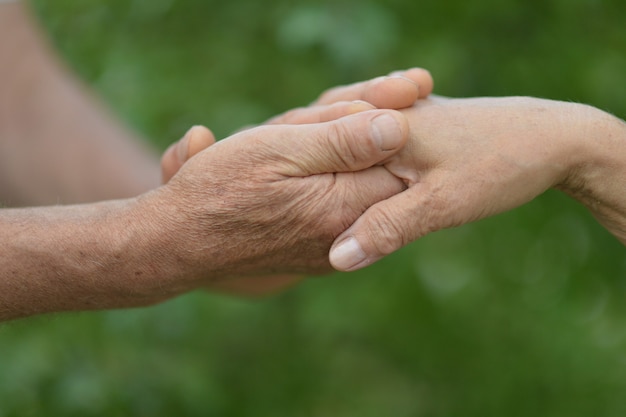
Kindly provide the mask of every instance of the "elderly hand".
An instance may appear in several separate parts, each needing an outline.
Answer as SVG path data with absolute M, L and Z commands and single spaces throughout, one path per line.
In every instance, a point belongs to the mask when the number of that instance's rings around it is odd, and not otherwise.
M 340 270 L 355 270 L 368 265 L 407 244 L 433 231 L 457 226 L 511 209 L 527 202 L 551 187 L 560 187 L 585 203 L 605 226 L 626 244 L 626 139 L 624 123 L 590 106 L 530 98 L 505 98 L 450 99 L 434 98 L 420 102 L 403 112 L 410 122 L 410 138 L 406 147 L 385 164 L 386 168 L 405 182 L 407 190 L 373 206 L 336 240 L 330 255 L 331 265 Z
M 408 132 L 406 118 L 394 111 L 373 110 L 359 113 L 326 123 L 299 125 L 264 126 L 242 132 L 214 145 L 190 159 L 166 185 L 140 198 L 137 213 L 142 213 L 144 229 L 154 232 L 151 248 L 157 243 L 164 253 L 162 281 L 153 283 L 160 288 L 173 288 L 179 292 L 210 283 L 247 275 L 283 273 L 312 273 L 327 272 L 330 268 L 327 254 L 333 239 L 352 223 L 366 208 L 403 190 L 405 185 L 383 168 L 374 166 L 387 160 L 405 144 Z
M 332 121 L 346 116 L 364 111 L 376 109 L 394 109 L 398 110 L 410 107 L 419 99 L 426 98 L 433 90 L 433 79 L 427 70 L 420 68 L 412 68 L 404 71 L 396 71 L 387 76 L 378 77 L 373 79 L 344 86 L 334 87 L 322 93 L 318 99 L 309 106 L 293 109 L 270 119 L 264 124 L 306 124 Z M 161 159 L 162 182 L 167 183 L 188 159 L 216 142 L 214 135 L 210 130 L 203 126 L 194 126 L 179 140 L 168 147 Z
M 404 71 L 399 71 L 386 76 L 346 86 L 336 87 L 326 91 L 310 106 L 292 110 L 268 120 L 265 124 L 299 124 L 328 122 L 342 117 L 377 108 L 401 109 L 411 106 L 419 99 L 429 95 L 433 87 L 433 81 L 428 71 L 420 68 L 414 68 Z M 214 135 L 210 130 L 202 126 L 193 126 L 180 141 L 173 143 L 164 154 L 161 162 L 163 183 L 168 182 L 187 160 L 215 143 Z M 207 290 L 231 293 L 239 295 L 261 295 L 276 292 L 301 280 L 304 275 L 284 275 L 279 275 L 233 277 L 227 280 L 221 280 L 207 284 Z

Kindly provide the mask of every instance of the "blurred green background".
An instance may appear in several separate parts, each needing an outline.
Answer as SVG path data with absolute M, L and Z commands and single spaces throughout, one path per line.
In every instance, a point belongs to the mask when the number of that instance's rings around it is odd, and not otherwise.
M 525 207 L 485 221 L 428 236 L 362 272 L 313 279 L 279 296 L 259 301 L 240 300 L 217 295 L 191 294 L 151 309 L 62 315 L 25 320 L 0 326 L 0 417 L 15 416 L 419 416 L 626 416 L 626 258 L 624 249 L 576 203 L 556 192 L 550 192 Z M 400 68 L 423 66 L 433 71 L 438 95 L 530 95 L 587 103 L 626 117 L 626 9 L 622 0 L 451 0 L 429 1 L 389 0 L 260 1 L 256 0 L 37 0 L 32 3 L 62 54 L 123 118 L 162 149 L 194 123 L 207 124 L 222 138 L 235 129 L 309 102 L 329 86 L 369 78 Z

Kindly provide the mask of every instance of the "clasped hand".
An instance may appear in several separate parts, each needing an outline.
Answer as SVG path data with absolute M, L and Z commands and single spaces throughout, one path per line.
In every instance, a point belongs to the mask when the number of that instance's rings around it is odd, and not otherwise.
M 282 272 L 325 272 L 329 265 L 326 257 L 331 241 L 330 262 L 334 268 L 347 271 L 362 268 L 430 232 L 471 222 L 524 204 L 551 187 L 558 187 L 584 202 L 608 229 L 624 241 L 626 200 L 622 196 L 624 176 L 596 163 L 601 157 L 589 143 L 601 143 L 621 150 L 621 142 L 606 142 L 607 138 L 623 136 L 623 123 L 594 108 L 578 104 L 520 97 L 463 99 L 426 98 L 433 86 L 429 74 L 417 68 L 397 75 L 328 91 L 311 107 L 291 111 L 267 123 L 322 123 L 299 126 L 267 126 L 246 131 L 218 144 L 190 161 L 166 188 L 183 197 L 179 209 L 182 213 L 200 200 L 209 208 L 203 222 L 194 218 L 181 224 L 193 238 L 188 243 L 193 245 L 210 235 L 223 243 L 222 256 L 210 258 L 196 251 L 198 274 L 209 258 L 214 265 L 221 265 L 215 277 Z M 170 160 L 176 148 L 181 156 L 195 152 L 179 151 L 193 146 L 189 136 L 169 150 Z M 596 179 L 604 171 L 614 179 L 613 187 L 601 186 Z M 214 142 L 209 130 L 196 135 L 208 144 Z M 370 110 L 375 106 L 403 109 L 399 112 Z M 381 147 L 380 133 L 390 142 Z M 344 101 L 367 98 L 371 103 Z M 376 127 L 372 121 L 385 121 Z

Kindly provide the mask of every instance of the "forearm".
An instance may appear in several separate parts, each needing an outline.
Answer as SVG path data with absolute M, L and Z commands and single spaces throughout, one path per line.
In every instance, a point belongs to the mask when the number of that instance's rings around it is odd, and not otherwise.
M 13 206 L 87 202 L 115 198 L 123 198 L 137 195 L 158 185 L 160 173 L 158 159 L 152 150 L 133 133 L 119 123 L 58 60 L 51 51 L 45 39 L 29 16 L 25 6 L 16 3 L 0 6 L 0 54 L 3 64 L 0 68 L 0 203 Z
M 165 253 L 160 253 L 162 247 L 159 234 L 146 219 L 152 217 L 147 213 L 141 212 L 135 199 L 84 205 L 0 210 L 0 321 L 47 312 L 127 307 L 151 304 L 177 294 L 172 282 L 176 277 Z

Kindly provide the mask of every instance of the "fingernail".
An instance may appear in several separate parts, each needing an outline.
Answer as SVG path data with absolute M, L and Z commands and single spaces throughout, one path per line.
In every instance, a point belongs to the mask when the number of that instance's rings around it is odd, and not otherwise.
M 366 101 L 362 100 L 353 100 L 352 103 L 354 105 L 362 106 L 366 106 L 372 109 L 376 109 L 377 108 L 370 103 Z
M 352 101 L 351 110 L 354 113 L 363 111 L 372 110 L 376 109 L 376 107 L 369 103 L 365 101 L 361 100 L 355 100 L 357 101 Z
M 389 75 L 388 78 L 391 79 L 397 79 L 409 82 L 417 85 L 417 83 L 413 80 L 401 74 L 396 74 L 392 75 Z
M 381 150 L 385 151 L 392 150 L 398 147 L 402 140 L 402 134 L 400 126 L 396 119 L 387 114 L 383 114 L 374 118 L 371 125 L 372 135 Z
M 356 239 L 351 237 L 344 240 L 332 249 L 329 255 L 329 259 L 331 263 L 336 269 L 343 270 L 349 270 L 361 263 L 366 259 L 366 255 L 363 251 L 360 245 Z

